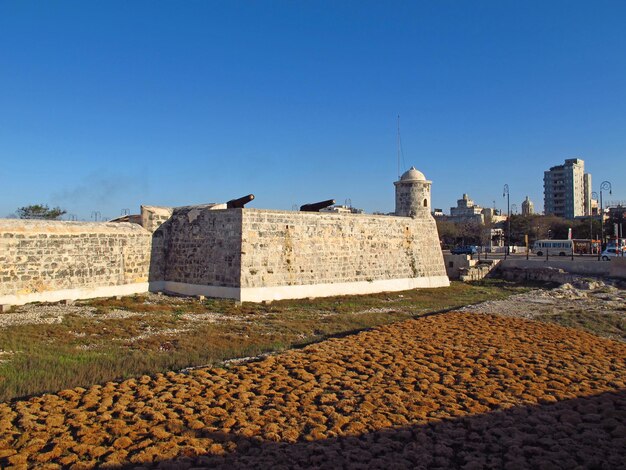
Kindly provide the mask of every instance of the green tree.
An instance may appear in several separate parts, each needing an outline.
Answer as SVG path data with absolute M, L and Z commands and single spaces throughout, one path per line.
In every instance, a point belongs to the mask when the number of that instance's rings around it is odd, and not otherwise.
M 532 227 L 534 220 L 534 216 L 511 215 L 511 219 L 510 228 L 511 228 L 510 241 L 511 245 L 523 245 L 525 240 L 524 236 L 529 233 L 529 238 L 534 238 L 531 234 L 533 231 Z M 505 231 L 508 230 L 508 223 L 504 221 L 504 227 Z
M 588 239 L 592 234 L 596 239 L 600 231 L 600 225 L 598 220 L 594 220 L 587 218 L 572 220 L 567 220 L 563 218 L 551 215 L 539 215 L 536 214 L 527 216 L 517 215 L 511 215 L 511 244 L 524 244 L 524 237 L 527 233 L 531 245 L 535 240 L 548 238 L 557 239 L 567 239 L 569 228 L 572 228 L 572 238 Z M 507 223 L 504 221 L 504 228 L 507 229 Z
M 451 248 L 458 245 L 480 245 L 484 230 L 482 225 L 475 221 L 468 220 L 460 222 L 454 222 L 447 220 L 442 220 L 436 217 L 436 222 L 440 239 L 443 248 Z
M 600 221 L 596 219 L 590 218 L 584 219 L 576 219 L 572 224 L 572 231 L 574 239 L 589 239 L 591 238 L 596 239 L 600 239 Z
M 22 219 L 41 219 L 54 220 L 58 219 L 68 211 L 62 209 L 58 206 L 51 209 L 46 205 L 36 204 L 38 205 L 31 205 L 19 208 L 18 208 L 16 212 L 18 217 Z
M 626 207 L 620 206 L 610 209 L 609 216 L 604 225 L 605 236 L 607 236 L 611 238 L 615 238 L 620 232 L 620 225 L 623 231 L 625 223 L 626 215 Z M 617 233 L 615 230 L 617 224 Z

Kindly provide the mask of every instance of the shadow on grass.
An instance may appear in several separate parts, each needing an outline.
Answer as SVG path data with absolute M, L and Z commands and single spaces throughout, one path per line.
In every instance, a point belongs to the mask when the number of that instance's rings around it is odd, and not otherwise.
M 626 469 L 626 390 L 593 396 L 534 406 L 522 406 L 484 414 L 467 416 L 428 424 L 381 430 L 356 436 L 324 439 L 308 442 L 270 442 L 234 434 L 214 433 L 205 434 L 218 444 L 211 449 L 233 449 L 223 455 L 205 455 L 181 457 L 169 460 L 157 460 L 142 467 L 177 468 L 384 468 L 472 469 L 495 468 L 517 469 L 538 468 L 545 469 L 578 468 L 601 469 Z M 135 468 L 130 464 L 121 468 Z

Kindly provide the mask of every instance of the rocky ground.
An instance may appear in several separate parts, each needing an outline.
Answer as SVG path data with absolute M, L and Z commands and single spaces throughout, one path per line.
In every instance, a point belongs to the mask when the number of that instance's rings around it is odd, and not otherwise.
M 342 338 L 338 338 L 227 369 L 204 369 L 139 378 L 50 394 L 0 405 L 0 466 L 10 468 L 147 468 L 190 468 L 194 467 L 239 468 L 492 468 L 626 468 L 626 344 L 568 328 L 517 318 L 469 312 L 450 312 L 392 324 Z
M 626 290 L 622 284 L 614 284 L 597 279 L 578 278 L 571 283 L 566 283 L 554 289 L 538 289 L 528 292 L 511 296 L 505 299 L 484 302 L 459 309 L 461 311 L 487 313 L 545 321 L 581 328 L 596 334 L 618 340 L 626 341 Z
M 145 316 L 152 312 L 137 312 L 124 309 L 115 309 L 101 313 L 98 308 L 81 301 L 69 304 L 59 303 L 33 303 L 15 307 L 7 313 L 0 314 L 0 328 L 17 325 L 36 324 L 50 324 L 61 323 L 66 316 L 73 315 L 100 320 L 129 318 L 139 316 Z M 147 293 L 141 296 L 145 299 L 145 305 L 170 305 L 181 306 L 192 305 L 197 302 L 192 298 Z M 201 316 L 197 315 L 182 315 L 182 318 L 191 322 L 200 320 L 228 321 L 232 318 L 214 313 L 208 313 Z
M 597 279 L 579 278 L 553 289 L 536 289 L 500 300 L 487 301 L 459 308 L 458 311 L 468 311 L 543 320 L 570 312 L 585 312 L 600 317 L 615 316 L 622 320 L 626 331 L 626 286 Z M 62 322 L 65 316 L 72 315 L 99 320 L 122 319 L 136 317 L 150 317 L 153 312 L 144 312 L 125 309 L 113 309 L 103 313 L 96 307 L 83 303 L 71 304 L 54 303 L 50 304 L 29 304 L 14 308 L 11 312 L 0 315 L 0 328 L 16 325 L 33 324 L 57 324 Z M 190 328 L 198 321 L 216 322 L 220 323 L 247 320 L 250 315 L 224 315 L 216 312 L 181 314 L 179 318 L 184 322 L 183 327 Z M 146 305 L 170 305 L 183 308 L 198 303 L 192 298 L 157 295 L 151 293 L 144 295 Z M 614 339 L 626 341 L 626 332 L 591 331 Z M 395 310 L 391 307 L 386 308 L 370 308 L 357 313 L 385 313 Z

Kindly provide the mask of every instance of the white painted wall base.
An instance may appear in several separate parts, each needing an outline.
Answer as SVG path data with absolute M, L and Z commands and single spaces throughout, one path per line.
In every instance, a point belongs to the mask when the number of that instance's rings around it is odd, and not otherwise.
M 426 288 L 445 287 L 449 286 L 449 279 L 445 275 L 425 278 L 412 278 L 323 284 L 243 288 L 191 284 L 169 281 L 159 281 L 147 283 L 137 283 L 125 285 L 70 289 L 23 294 L 0 296 L 0 305 L 21 305 L 34 302 L 58 302 L 64 300 L 72 300 L 130 295 L 148 292 L 154 292 L 161 291 L 190 296 L 203 295 L 208 297 L 227 298 L 242 301 L 255 302 L 316 297 L 324 297 L 342 295 L 353 295 L 408 290 L 416 288 Z
M 58 302 L 64 300 L 72 300 L 130 295 L 149 292 L 149 283 L 136 283 L 123 285 L 86 288 L 65 289 L 53 291 L 36 292 L 24 294 L 0 295 L 0 304 L 17 305 L 21 305 L 34 302 Z
M 259 302 L 265 300 L 271 300 L 292 299 L 314 297 L 324 297 L 342 295 L 352 295 L 399 291 L 422 288 L 446 287 L 450 285 L 448 276 L 437 276 L 435 277 L 413 278 L 351 282 L 305 285 L 279 286 L 271 287 L 243 288 L 241 294 L 241 301 Z
M 229 298 L 241 301 L 255 302 L 316 297 L 324 297 L 342 295 L 352 295 L 399 291 L 421 288 L 427 288 L 446 287 L 450 285 L 448 276 L 435 276 L 433 277 L 396 279 L 338 283 L 303 285 L 281 286 L 249 288 L 240 288 L 200 285 L 166 281 L 150 284 L 150 291 L 165 291 L 185 295 L 204 295 L 210 297 Z

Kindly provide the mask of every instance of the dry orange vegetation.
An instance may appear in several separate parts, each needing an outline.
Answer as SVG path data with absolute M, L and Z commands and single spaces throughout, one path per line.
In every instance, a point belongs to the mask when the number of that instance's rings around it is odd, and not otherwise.
M 453 468 L 622 468 L 626 467 L 626 345 L 567 328 L 513 318 L 467 313 L 448 313 L 397 323 L 343 338 L 334 339 L 230 369 L 204 369 L 185 374 L 171 373 L 64 391 L 0 405 L 0 466 L 70 468 L 162 466 L 166 468 L 217 467 L 275 468 L 281 465 L 298 468 L 324 467 Z

